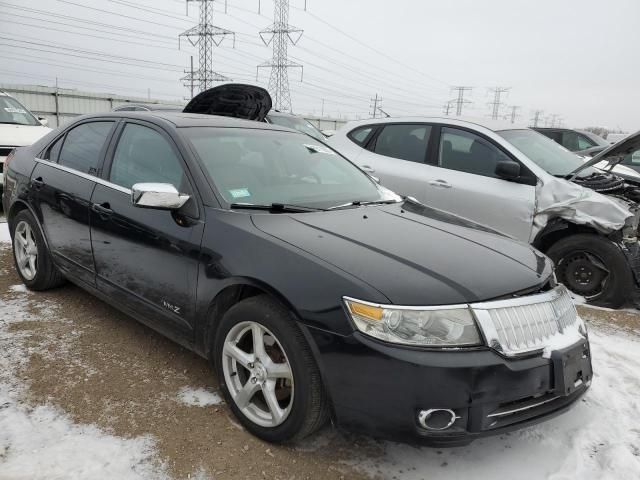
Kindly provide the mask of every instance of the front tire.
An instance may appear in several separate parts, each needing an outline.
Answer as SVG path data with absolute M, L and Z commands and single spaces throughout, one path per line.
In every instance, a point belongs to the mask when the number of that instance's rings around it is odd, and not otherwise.
M 13 221 L 11 234 L 13 242 L 13 253 L 16 269 L 23 283 L 31 290 L 40 291 L 53 288 L 63 283 L 64 279 L 52 260 L 38 224 L 32 214 L 26 209 L 17 214 Z
M 245 299 L 235 305 L 224 315 L 216 335 L 213 351 L 213 360 L 221 389 L 227 403 L 244 427 L 254 435 L 266 441 L 275 443 L 294 442 L 312 434 L 326 422 L 328 415 L 327 400 L 319 371 L 305 338 L 291 314 L 281 305 L 264 295 Z
M 630 297 L 633 287 L 633 275 L 625 256 L 618 246 L 609 240 L 601 236 L 593 234 L 577 234 L 562 239 L 550 247 L 546 254 L 555 262 L 558 281 L 562 283 L 571 291 L 586 298 L 589 303 L 610 308 L 621 308 Z

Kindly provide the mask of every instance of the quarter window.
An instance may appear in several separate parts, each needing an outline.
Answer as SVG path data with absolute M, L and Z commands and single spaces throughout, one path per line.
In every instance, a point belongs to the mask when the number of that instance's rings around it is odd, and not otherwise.
M 349 133 L 349 137 L 356 143 L 361 146 L 363 146 L 365 142 L 371 133 L 374 127 L 362 127 Z
M 187 193 L 184 173 L 180 161 L 169 142 L 165 137 L 158 132 L 150 128 L 135 124 L 127 124 L 119 141 L 112 164 L 109 179 L 113 183 L 126 188 L 130 188 L 137 183 L 168 183 L 173 185 L 182 192 Z
M 441 139 L 439 149 L 439 166 L 445 168 L 483 176 L 498 178 L 495 172 L 498 161 L 510 160 L 504 153 L 486 139 L 467 131 L 450 128 L 442 128 Z
M 58 158 L 64 141 L 64 136 L 56 141 L 49 149 L 45 159 L 50 161 L 56 163 L 58 162 Z
M 387 125 L 377 137 L 373 151 L 378 154 L 403 160 L 422 163 L 425 161 L 428 142 L 431 131 L 431 127 L 426 125 L 407 125 L 397 124 L 395 125 Z
M 101 153 L 113 125 L 113 122 L 92 122 L 82 124 L 70 130 L 67 134 L 59 154 L 58 164 L 86 173 L 97 176 L 101 161 Z M 54 144 L 54 149 L 58 146 Z

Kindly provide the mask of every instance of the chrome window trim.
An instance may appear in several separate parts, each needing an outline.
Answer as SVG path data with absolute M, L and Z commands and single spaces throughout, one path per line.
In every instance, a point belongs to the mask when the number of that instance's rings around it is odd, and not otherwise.
M 126 194 L 131 195 L 131 189 L 126 188 L 115 184 L 98 177 L 79 171 L 75 169 L 64 166 L 57 163 L 52 162 L 48 160 L 42 159 L 36 157 L 35 159 L 36 163 L 41 163 L 52 167 L 71 174 L 90 180 L 107 187 L 121 192 Z

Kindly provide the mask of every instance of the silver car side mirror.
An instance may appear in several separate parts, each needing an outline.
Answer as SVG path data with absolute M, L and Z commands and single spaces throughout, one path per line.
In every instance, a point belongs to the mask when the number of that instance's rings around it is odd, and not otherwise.
M 47 126 L 48 124 L 48 120 L 44 117 L 41 116 L 37 117 L 38 120 L 42 126 Z
M 172 184 L 158 183 L 139 183 L 133 185 L 131 194 L 132 204 L 137 207 L 144 208 L 170 210 L 176 210 L 182 207 L 189 199 L 189 195 L 180 194 L 176 188 Z

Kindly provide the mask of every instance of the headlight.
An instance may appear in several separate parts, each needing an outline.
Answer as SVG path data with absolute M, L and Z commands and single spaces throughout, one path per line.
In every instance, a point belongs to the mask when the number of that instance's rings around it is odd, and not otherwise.
M 474 318 L 469 308 L 465 307 L 429 307 L 401 308 L 390 306 L 377 305 L 345 297 L 344 300 L 348 311 L 357 329 L 363 333 L 388 342 L 410 345 L 445 347 L 477 346 L 483 344 Z

